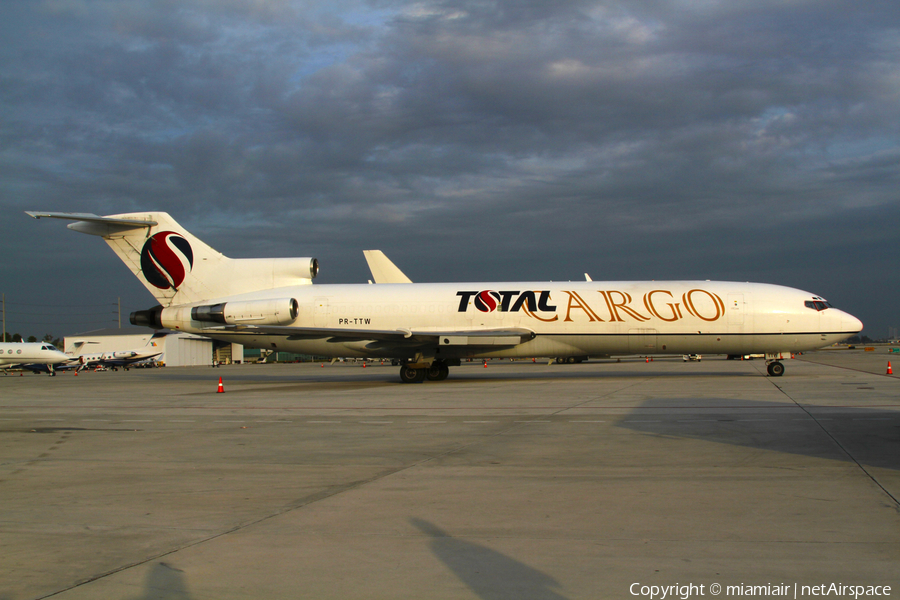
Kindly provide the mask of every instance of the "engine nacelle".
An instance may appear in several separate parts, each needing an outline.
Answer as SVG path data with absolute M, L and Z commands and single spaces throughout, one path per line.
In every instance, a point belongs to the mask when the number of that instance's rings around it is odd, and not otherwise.
M 149 327 L 155 329 L 162 329 L 161 314 L 163 310 L 162 306 L 158 305 L 150 309 L 132 312 L 130 315 L 130 321 L 132 325 L 144 327 Z
M 133 325 L 159 329 L 168 328 L 178 330 L 192 327 L 191 322 L 210 323 L 226 325 L 242 324 L 251 325 L 286 325 L 292 323 L 299 315 L 299 302 L 293 298 L 277 299 L 242 301 L 234 301 L 191 307 L 167 307 L 157 306 L 150 309 L 131 313 L 130 320 Z
M 299 313 L 299 302 L 293 298 L 280 299 L 241 301 L 233 301 L 211 305 L 207 305 L 192 307 L 190 311 L 191 320 L 203 322 L 209 322 L 221 324 L 283 325 L 291 324 L 296 319 Z M 163 324 L 167 319 L 164 310 L 162 317 Z

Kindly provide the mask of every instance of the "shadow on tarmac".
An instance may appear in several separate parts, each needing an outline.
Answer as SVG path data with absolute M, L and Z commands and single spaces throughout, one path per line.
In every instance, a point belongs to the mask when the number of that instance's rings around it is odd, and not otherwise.
M 560 588 L 559 583 L 553 578 L 546 574 L 487 547 L 455 538 L 432 523 L 418 518 L 411 518 L 410 523 L 431 537 L 430 549 L 470 590 L 483 600 L 505 600 L 513 597 L 519 600 L 567 600 L 564 596 L 550 588 Z
M 681 398 L 655 398 L 645 402 L 631 413 L 636 419 L 626 415 L 616 425 L 620 427 L 653 435 L 692 439 L 859 464 L 886 469 L 900 470 L 900 413 L 894 410 L 840 406 L 803 405 L 722 398 L 685 399 Z M 703 409 L 702 414 L 660 414 L 657 418 L 649 409 L 676 409 L 681 408 Z
M 193 596 L 187 591 L 185 572 L 163 562 L 153 565 L 147 577 L 145 593 L 133 600 L 192 600 Z

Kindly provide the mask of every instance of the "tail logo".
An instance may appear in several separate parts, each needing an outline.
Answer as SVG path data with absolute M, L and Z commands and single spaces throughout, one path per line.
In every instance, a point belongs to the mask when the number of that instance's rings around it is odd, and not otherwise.
M 180 234 L 170 231 L 163 231 L 155 234 L 146 241 L 141 252 L 141 268 L 144 276 L 148 282 L 160 289 L 173 289 L 177 291 L 192 268 L 193 262 L 193 253 L 190 243 Z

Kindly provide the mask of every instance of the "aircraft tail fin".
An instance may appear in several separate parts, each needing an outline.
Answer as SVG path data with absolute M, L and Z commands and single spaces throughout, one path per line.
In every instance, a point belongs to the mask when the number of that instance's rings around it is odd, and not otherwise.
M 381 250 L 365 250 L 364 255 L 366 259 L 373 276 L 375 283 L 413 283 Z
M 162 306 L 189 304 L 261 290 L 292 285 L 311 284 L 318 271 L 318 261 L 313 258 L 232 259 L 213 249 L 182 227 L 169 214 L 162 212 L 130 213 L 105 216 L 82 213 L 50 213 L 28 212 L 34 218 L 46 217 L 73 220 L 67 227 L 79 232 L 102 237 Z

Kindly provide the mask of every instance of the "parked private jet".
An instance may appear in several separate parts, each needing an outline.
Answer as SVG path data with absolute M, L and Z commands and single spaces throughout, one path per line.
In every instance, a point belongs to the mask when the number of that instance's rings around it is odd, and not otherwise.
M 165 333 L 154 333 L 144 347 L 131 350 L 117 351 L 98 353 L 84 353 L 83 351 L 87 345 L 95 342 L 87 342 L 83 340 L 77 340 L 73 343 L 75 350 L 75 357 L 86 368 L 95 368 L 100 366 L 116 368 L 121 367 L 127 370 L 135 363 L 154 358 L 163 353 L 159 343 L 159 339 L 165 337 Z
M 376 357 L 402 360 L 400 378 L 404 383 L 446 379 L 450 368 L 466 358 L 573 357 L 638 354 L 766 354 L 770 376 L 783 375 L 782 353 L 810 350 L 835 343 L 862 331 L 862 322 L 809 292 L 771 284 L 700 281 L 624 281 L 444 283 L 407 283 L 392 269 L 381 279 L 395 283 L 312 285 L 320 267 L 316 258 L 231 259 L 210 248 L 162 211 L 108 215 L 28 212 L 30 216 L 73 220 L 69 229 L 102 237 L 159 302 L 157 306 L 131 314 L 132 324 L 190 332 L 247 346 L 334 357 Z M 387 268 L 387 262 L 376 258 L 375 263 Z
M 0 370 L 6 370 L 17 367 L 26 368 L 33 371 L 47 372 L 51 375 L 55 375 L 55 365 L 61 365 L 69 362 L 70 358 L 51 344 L 46 342 L 30 343 L 0 343 Z

